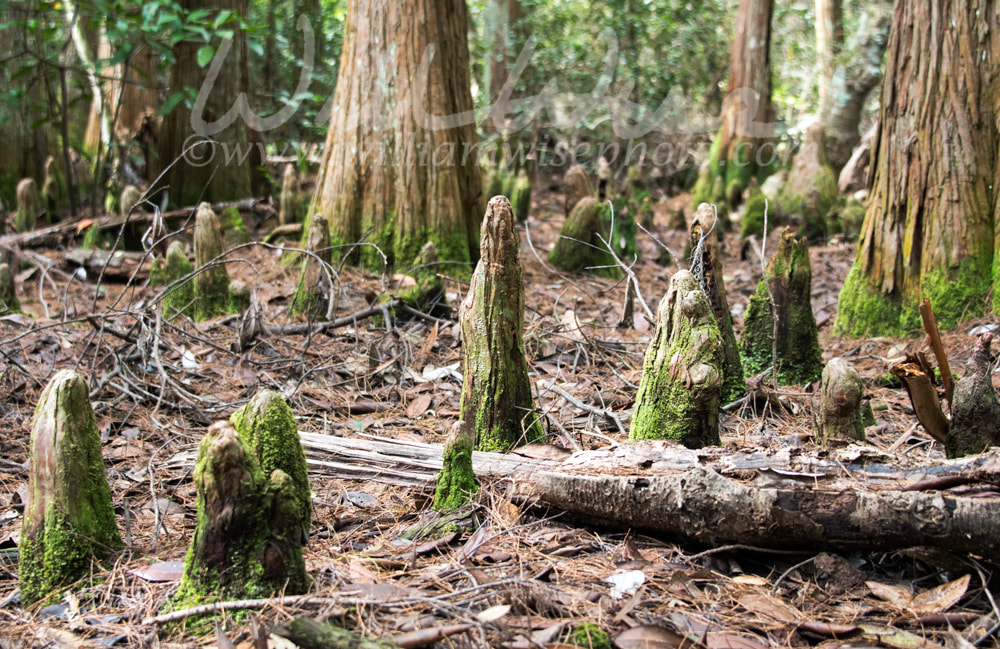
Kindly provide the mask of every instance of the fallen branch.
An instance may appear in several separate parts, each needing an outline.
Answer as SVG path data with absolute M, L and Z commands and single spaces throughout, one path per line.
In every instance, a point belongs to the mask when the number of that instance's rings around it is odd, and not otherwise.
M 925 298 L 920 308 L 923 324 L 941 373 L 942 380 L 945 390 L 945 397 L 951 409 L 953 402 L 954 382 L 936 323 L 934 313 L 929 299 Z
M 277 326 L 269 326 L 268 331 L 273 334 L 282 335 L 312 335 L 323 331 L 353 324 L 379 314 L 383 315 L 388 323 L 390 311 L 402 305 L 402 301 L 398 298 L 393 298 L 386 302 L 371 306 L 349 315 L 334 320 L 310 323 L 299 325 Z

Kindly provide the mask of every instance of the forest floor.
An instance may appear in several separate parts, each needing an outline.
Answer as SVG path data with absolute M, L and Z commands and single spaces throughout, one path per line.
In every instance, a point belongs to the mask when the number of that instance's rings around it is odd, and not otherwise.
M 232 275 L 253 281 L 270 333 L 248 352 L 235 352 L 237 318 L 161 325 L 163 375 L 136 354 L 136 324 L 156 329 L 146 263 L 133 282 L 74 278 L 61 250 L 37 250 L 54 264 L 47 272 L 37 263 L 17 276 L 23 314 L 0 318 L 0 611 L 0 649 L 31 646 L 282 647 L 282 641 L 263 630 L 302 614 L 326 619 L 374 638 L 457 626 L 439 647 L 566 647 L 566 634 L 583 621 L 595 622 L 623 647 L 937 646 L 998 646 L 988 632 L 997 621 L 988 586 L 995 566 L 972 557 L 911 552 L 829 553 L 683 545 L 632 530 L 587 526 L 558 511 L 512 497 L 509 479 L 486 484 L 476 497 L 479 531 L 411 541 L 403 535 L 428 517 L 432 482 L 413 487 L 313 464 L 314 515 L 306 558 L 316 600 L 276 599 L 245 611 L 223 611 L 216 629 L 188 618 L 167 626 L 147 623 L 169 607 L 196 518 L 190 455 L 210 423 L 228 416 L 261 388 L 287 394 L 301 431 L 362 440 L 372 437 L 439 444 L 458 416 L 462 354 L 455 320 L 395 322 L 391 330 L 368 319 L 310 336 L 273 332 L 292 323 L 285 313 L 298 273 L 279 264 L 279 251 L 259 246 L 245 249 L 228 265 Z M 89 378 L 113 497 L 127 549 L 111 569 L 75 586 L 46 607 L 22 608 L 17 597 L 16 553 L 27 481 L 27 451 L 33 411 L 45 382 L 61 368 L 75 368 Z M 651 327 L 637 306 L 634 329 L 618 329 L 625 284 L 586 275 L 557 273 L 546 261 L 562 222 L 562 194 L 547 189 L 536 194 L 520 253 L 526 287 L 525 343 L 535 381 L 553 381 L 583 403 L 614 411 L 627 424 Z M 915 418 L 905 391 L 882 383 L 892 360 L 926 347 L 924 337 L 851 340 L 831 335 L 838 293 L 854 256 L 854 243 L 833 241 L 812 248 L 813 297 L 825 359 L 845 355 L 861 373 L 879 424 L 868 429 L 868 443 L 885 452 L 943 458 L 943 450 L 915 426 Z M 812 385 L 780 388 L 784 412 L 735 409 L 721 418 L 725 449 L 812 448 Z M 539 386 L 536 406 L 545 416 L 550 443 L 569 449 L 592 449 L 627 442 L 612 422 L 579 409 L 560 395 Z M 743 310 L 762 273 L 758 249 L 740 260 L 741 241 L 727 233 L 724 244 L 726 285 L 739 332 Z M 339 276 L 337 318 L 364 310 L 385 286 L 380 278 L 345 268 Z M 642 294 L 654 312 L 677 266 L 659 267 L 657 243 L 640 233 L 642 260 L 636 265 Z M 986 320 L 968 322 L 943 337 L 955 373 L 960 376 L 975 344 L 969 333 Z M 656 234 L 679 257 L 687 234 L 666 229 L 669 213 L 680 207 L 691 217 L 688 195 L 657 205 Z M 617 573 L 644 583 L 616 594 L 609 579 Z M 449 280 L 447 300 L 456 307 L 467 286 Z M 777 249 L 777 231 L 768 239 L 765 255 Z

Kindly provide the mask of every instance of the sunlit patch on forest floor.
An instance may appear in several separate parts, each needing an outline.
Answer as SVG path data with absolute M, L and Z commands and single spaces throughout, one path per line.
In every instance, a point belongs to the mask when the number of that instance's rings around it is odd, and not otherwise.
M 411 487 L 412 475 L 352 478 L 351 470 L 313 464 L 314 517 L 306 556 L 314 600 L 280 599 L 242 611 L 222 611 L 220 632 L 187 619 L 168 627 L 142 623 L 167 610 L 179 571 L 187 546 L 194 523 L 195 499 L 189 456 L 209 423 L 227 416 L 265 386 L 287 395 L 302 432 L 366 440 L 373 437 L 438 444 L 458 416 L 462 355 L 455 320 L 412 319 L 387 327 L 370 319 L 309 336 L 282 332 L 288 304 L 298 273 L 283 267 L 275 250 L 249 249 L 231 268 L 254 281 L 269 332 L 249 351 L 236 352 L 236 317 L 200 323 L 160 323 L 162 373 L 137 353 L 138 332 L 157 330 L 148 287 L 107 283 L 95 292 L 95 278 L 69 281 L 60 250 L 43 251 L 59 271 L 26 270 L 19 275 L 23 315 L 0 318 L 0 427 L 0 647 L 187 646 L 251 647 L 256 631 L 301 615 L 325 618 L 372 637 L 394 637 L 425 628 L 469 625 L 436 645 L 446 647 L 560 647 L 576 624 L 589 619 L 610 633 L 620 647 L 965 646 L 983 637 L 999 620 L 985 583 L 996 566 L 947 552 L 831 553 L 686 546 L 635 531 L 580 524 L 561 511 L 539 507 L 516 490 L 516 478 L 486 484 L 465 513 L 480 529 L 411 540 L 406 533 L 427 523 L 432 483 Z M 73 367 L 89 378 L 120 529 L 129 548 L 112 569 L 76 586 L 46 608 L 23 610 L 11 597 L 17 587 L 16 551 L 26 488 L 27 445 L 33 411 L 43 385 L 57 369 Z M 527 295 L 525 342 L 536 384 L 552 382 L 582 403 L 614 412 L 626 428 L 651 327 L 637 307 L 634 329 L 619 329 L 625 283 L 556 271 L 545 261 L 561 226 L 562 194 L 538 192 L 520 245 Z M 888 454 L 943 458 L 943 450 L 919 429 L 904 389 L 886 380 L 891 362 L 926 346 L 924 338 L 847 340 L 831 335 L 838 292 L 853 260 L 854 243 L 834 241 L 812 248 L 813 299 L 825 360 L 843 354 L 861 374 L 878 423 L 867 430 L 869 444 Z M 812 385 L 779 388 L 767 402 L 732 408 L 722 418 L 723 446 L 735 450 L 812 447 Z M 612 420 L 587 412 L 539 384 L 536 401 L 552 443 L 567 449 L 595 449 L 627 441 Z M 740 260 L 741 242 L 728 233 L 724 243 L 726 284 L 739 333 L 743 310 L 762 273 L 759 244 Z M 386 287 L 381 278 L 344 268 L 338 281 L 336 318 L 362 311 Z M 677 265 L 658 266 L 658 243 L 640 234 L 641 260 L 635 265 L 642 295 L 654 311 Z M 953 372 L 960 376 L 975 344 L 970 331 L 989 322 L 977 319 L 943 335 Z M 666 230 L 668 212 L 687 205 L 682 197 L 657 205 L 656 235 L 681 264 L 686 232 Z M 448 280 L 448 302 L 456 308 L 467 285 Z M 777 231 L 766 241 L 765 256 L 776 249 Z

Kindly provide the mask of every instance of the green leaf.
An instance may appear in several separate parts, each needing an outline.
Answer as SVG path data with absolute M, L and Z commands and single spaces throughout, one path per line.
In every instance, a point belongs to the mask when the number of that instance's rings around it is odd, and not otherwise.
M 222 25 L 226 23 L 232 14 L 232 10 L 228 9 L 223 9 L 219 11 L 219 12 L 214 21 L 214 27 L 217 29 Z
M 177 92 L 170 95 L 164 103 L 160 111 L 160 115 L 165 115 L 171 112 L 175 106 L 185 99 L 185 95 L 183 92 Z
M 223 39 L 232 39 L 234 35 L 234 30 L 230 29 L 222 30 L 217 31 L 217 35 Z
M 211 45 L 205 45 L 200 47 L 197 53 L 197 62 L 199 66 L 203 68 L 207 66 L 214 56 L 215 50 Z

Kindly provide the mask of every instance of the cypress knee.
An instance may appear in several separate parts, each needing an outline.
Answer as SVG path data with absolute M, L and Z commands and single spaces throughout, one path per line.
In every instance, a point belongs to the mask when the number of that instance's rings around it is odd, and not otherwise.
M 33 178 L 24 178 L 18 184 L 16 190 L 16 200 L 17 204 L 14 223 L 16 232 L 21 233 L 29 231 L 35 227 L 40 209 L 40 202 L 37 185 Z
M 0 263 L 0 315 L 19 312 L 21 308 L 16 294 L 14 276 L 8 264 L 6 263 Z
M 117 527 L 100 446 L 100 436 L 88 396 L 89 389 L 83 377 L 69 370 L 62 370 L 55 375 L 42 393 L 34 418 L 31 435 L 29 490 L 21 532 L 19 577 L 22 602 L 32 603 L 47 596 L 58 588 L 91 574 L 93 560 L 107 558 L 122 546 Z
M 742 344 L 742 356 L 745 369 L 750 374 L 760 373 L 773 364 L 778 384 L 803 384 L 819 379 L 823 369 L 822 353 L 819 344 L 817 326 L 811 305 L 811 268 L 806 238 L 797 239 L 787 227 L 783 232 L 776 254 L 769 260 L 764 277 L 751 297 L 746 311 Z M 774 309 L 770 303 L 773 295 Z
M 304 255 L 298 284 L 289 307 L 289 315 L 304 315 L 310 319 L 325 318 L 332 289 L 329 272 L 332 258 L 329 224 L 327 218 L 318 212 L 311 221 L 306 240 L 306 248 L 315 255 Z
M 646 352 L 630 435 L 630 439 L 671 439 L 692 448 L 719 444 L 720 397 L 723 384 L 723 341 L 712 313 L 708 298 L 690 271 L 682 270 L 673 275 L 667 294 L 659 304 L 655 333 Z
M 580 165 L 573 165 L 567 171 L 564 177 L 564 191 L 565 195 L 564 210 L 564 214 L 568 218 L 578 203 L 585 197 L 592 197 L 596 199 L 595 192 L 588 175 L 584 167 Z
M 698 267 L 700 274 L 698 278 L 707 294 L 715 321 L 723 338 L 723 390 L 721 399 L 728 403 L 741 397 L 746 391 L 744 372 L 734 331 L 724 278 L 722 259 L 713 229 L 719 227 L 712 206 L 702 202 L 693 218 L 690 236 L 690 244 L 693 257 L 692 268 Z
M 440 510 L 449 510 L 456 509 L 466 504 L 477 489 L 472 461 L 472 453 L 475 447 L 475 431 L 462 420 L 458 420 L 452 427 L 443 451 L 443 467 L 437 478 L 433 507 Z
M 288 162 L 284 169 L 281 189 L 279 211 L 279 223 L 283 225 L 291 223 L 297 222 L 301 201 L 298 191 L 299 187 L 298 179 L 294 165 Z
M 501 195 L 490 199 L 481 228 L 480 259 L 472 276 L 469 291 L 460 308 L 459 317 L 464 355 L 464 379 L 461 400 L 461 418 L 474 428 L 477 449 L 482 450 L 506 450 L 543 437 L 541 426 L 533 410 L 533 401 L 523 341 L 524 289 L 521 266 L 518 257 L 519 241 L 509 200 Z
M 982 452 L 989 447 L 1000 443 L 1000 407 L 992 383 L 991 333 L 985 333 L 979 339 L 965 375 L 955 386 L 952 408 L 952 421 L 946 446 L 946 451 L 949 459 Z
M 831 360 L 823 370 L 819 394 L 818 421 L 819 435 L 824 447 L 833 439 L 864 441 L 865 433 L 862 410 L 863 384 L 858 372 L 845 359 L 837 357 Z
M 222 263 L 207 267 L 223 254 L 224 242 L 219 219 L 208 203 L 204 202 L 199 205 L 196 214 L 194 237 L 195 259 L 196 265 L 200 272 L 194 278 L 194 320 L 205 320 L 232 312 L 231 304 L 228 290 L 230 281 L 226 268 Z

